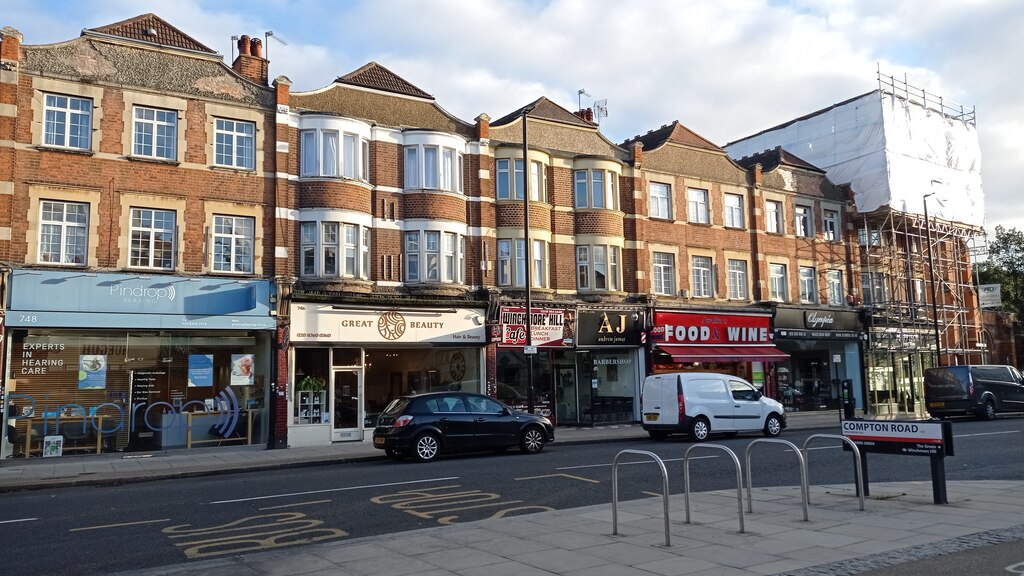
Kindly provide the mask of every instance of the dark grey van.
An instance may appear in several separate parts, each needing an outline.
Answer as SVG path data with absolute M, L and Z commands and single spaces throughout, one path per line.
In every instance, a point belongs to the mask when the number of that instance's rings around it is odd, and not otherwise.
M 974 414 L 981 418 L 989 420 L 994 419 L 997 412 L 1017 412 L 1024 411 L 1024 377 L 1015 367 L 1006 365 L 978 365 L 970 366 L 962 365 L 928 368 L 924 373 L 925 402 L 928 411 L 932 416 L 939 417 L 969 414 Z

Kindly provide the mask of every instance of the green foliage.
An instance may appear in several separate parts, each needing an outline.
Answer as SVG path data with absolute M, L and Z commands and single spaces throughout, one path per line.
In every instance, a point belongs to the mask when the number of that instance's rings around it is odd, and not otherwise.
M 318 392 L 323 390 L 325 385 L 325 378 L 313 375 L 306 375 L 299 383 L 297 387 L 299 391 L 308 392 Z
M 995 239 L 988 245 L 988 260 L 978 263 L 978 276 L 980 284 L 1001 284 L 1002 304 L 1001 310 L 1024 315 L 1024 233 L 1014 228 L 1007 229 L 1002 226 L 997 226 Z

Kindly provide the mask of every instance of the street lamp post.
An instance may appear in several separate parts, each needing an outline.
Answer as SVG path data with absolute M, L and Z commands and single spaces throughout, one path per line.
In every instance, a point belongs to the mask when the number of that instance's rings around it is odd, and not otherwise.
M 532 279 L 531 275 L 532 257 L 532 248 L 530 238 L 530 177 L 528 155 L 528 146 L 527 115 L 535 107 L 527 106 L 521 111 L 522 128 L 523 184 L 523 207 L 524 265 L 524 271 L 526 322 L 526 344 L 524 348 L 524 353 L 527 358 L 527 397 L 528 411 L 534 414 L 535 402 L 533 364 L 534 351 L 532 335 L 532 302 L 531 293 Z
M 935 341 L 936 357 L 937 366 L 943 366 L 942 353 L 940 342 L 940 332 L 939 325 L 937 296 L 933 255 L 934 249 L 931 232 L 931 225 L 928 210 L 928 197 L 933 196 L 936 192 L 931 192 L 922 197 L 924 208 L 924 212 L 926 231 L 926 236 L 928 244 L 928 260 L 933 319 L 933 325 Z M 933 180 L 932 185 L 938 181 Z

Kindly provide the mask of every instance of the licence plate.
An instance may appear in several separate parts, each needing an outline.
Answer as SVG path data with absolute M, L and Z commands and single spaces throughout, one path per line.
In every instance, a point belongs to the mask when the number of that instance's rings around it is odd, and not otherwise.
M 930 407 L 944 407 L 946 403 L 942 402 L 931 402 L 927 404 Z
M 656 421 L 659 419 L 659 415 L 656 413 L 648 413 L 644 415 L 646 421 Z
M 376 447 L 382 446 L 386 443 L 383 437 L 374 437 L 373 440 L 373 445 Z

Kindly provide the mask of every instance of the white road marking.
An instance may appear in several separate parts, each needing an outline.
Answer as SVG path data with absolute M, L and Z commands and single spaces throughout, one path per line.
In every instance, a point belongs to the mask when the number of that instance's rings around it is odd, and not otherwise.
M 146 524 L 169 522 L 171 519 L 158 519 L 154 520 L 150 520 L 106 525 L 93 526 L 69 529 L 69 532 L 83 531 L 90 530 L 131 526 Z
M 611 467 L 612 463 L 606 464 L 581 465 L 577 466 L 563 467 L 556 468 L 556 470 L 567 470 L 591 468 L 604 467 Z M 623 462 L 619 465 L 649 464 L 654 461 L 639 461 Z M 690 460 L 717 458 L 720 456 L 714 455 L 702 456 L 691 457 Z M 682 462 L 684 458 L 675 458 L 673 459 L 662 459 L 662 462 Z
M 954 435 L 954 438 L 959 438 L 981 436 L 995 435 L 1006 434 L 1011 434 L 1020 433 L 1020 430 L 1013 430 L 1009 431 L 992 432 L 984 433 L 966 434 L 958 435 Z
M 211 504 L 235 503 L 249 501 L 291 497 L 325 493 L 346 491 L 384 487 L 414 484 L 444 481 L 455 480 L 460 477 L 446 477 L 441 478 L 418 480 L 370 485 L 357 486 L 291 493 L 236 499 L 216 501 L 209 503 Z
M 25 518 L 21 519 L 7 520 L 0 521 L 0 524 L 12 523 L 23 522 L 39 520 L 39 518 Z

